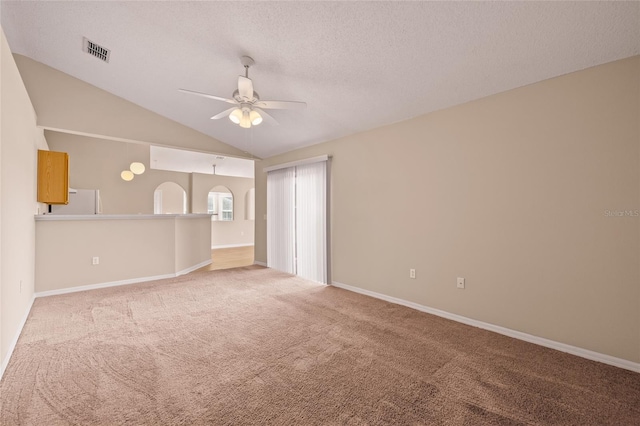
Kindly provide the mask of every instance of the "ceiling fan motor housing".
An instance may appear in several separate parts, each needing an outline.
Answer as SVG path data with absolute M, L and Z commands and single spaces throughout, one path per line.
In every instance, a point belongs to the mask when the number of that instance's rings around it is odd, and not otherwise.
M 255 63 L 255 62 L 251 57 L 247 56 L 242 56 L 241 58 L 241 62 L 244 67 L 249 67 L 254 65 Z
M 232 98 L 236 100 L 237 102 L 241 104 L 243 103 L 247 103 L 247 100 L 243 98 L 239 95 L 239 91 L 237 89 L 232 93 Z M 254 90 L 253 95 L 253 99 L 249 100 L 248 103 L 252 104 L 260 100 L 258 93 Z

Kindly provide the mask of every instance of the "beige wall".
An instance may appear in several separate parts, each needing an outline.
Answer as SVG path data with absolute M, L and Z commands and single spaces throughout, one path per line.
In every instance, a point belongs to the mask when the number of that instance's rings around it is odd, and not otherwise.
M 216 186 L 221 185 L 227 187 L 233 195 L 234 221 L 213 221 L 211 229 L 211 247 L 250 245 L 254 244 L 254 221 L 247 218 L 246 213 L 246 195 L 254 185 L 254 179 L 194 173 L 192 177 L 192 209 L 194 213 L 207 213 L 207 199 L 209 191 Z
M 266 262 L 266 176 L 262 171 L 265 166 L 323 154 L 332 155 L 332 280 L 634 362 L 640 362 L 640 217 L 608 217 L 606 211 L 640 210 L 640 56 L 577 72 L 374 130 L 270 158 L 256 164 L 256 260 Z M 456 290 L 456 277 L 466 277 L 466 290 Z M 417 279 L 409 279 L 408 268 L 417 269 Z
M 211 222 L 208 216 L 203 220 L 195 220 L 185 217 L 177 217 L 175 224 L 175 268 L 176 272 L 185 270 L 192 267 L 196 264 L 207 260 L 211 261 L 210 241 L 211 227 Z
M 195 266 L 212 261 L 208 240 L 210 222 L 209 217 L 181 217 L 173 215 L 153 215 L 146 217 L 137 215 L 127 218 L 98 218 L 90 220 L 40 220 L 36 222 L 36 231 L 35 292 L 42 292 L 65 289 L 82 286 L 135 280 L 161 276 L 173 276 Z M 99 265 L 92 265 L 92 257 L 99 257 Z M 58 219 L 52 216 L 44 219 Z
M 161 201 L 161 210 L 157 213 L 168 214 L 183 214 L 187 213 L 186 199 L 187 200 L 186 190 L 179 185 L 173 182 L 164 182 L 157 187 L 154 192 L 154 199 L 156 191 L 160 193 Z M 154 209 L 155 211 L 155 204 Z
M 90 189 L 100 189 L 103 214 L 153 214 L 153 195 L 156 188 L 166 182 L 175 182 L 187 192 L 187 205 L 193 213 L 207 213 L 207 196 L 210 189 L 217 185 L 223 185 L 229 188 L 234 195 L 234 222 L 212 222 L 210 245 L 234 245 L 253 244 L 254 230 L 254 221 L 245 220 L 245 195 L 254 185 L 254 179 L 245 178 L 176 172 L 150 169 L 149 146 L 140 144 L 128 143 L 50 131 L 45 132 L 51 150 L 69 153 L 70 183 L 71 188 Z M 140 161 L 145 165 L 146 171 L 129 182 L 123 181 L 120 177 L 120 172 L 128 167 L 132 161 Z
M 35 227 L 33 217 L 37 212 L 40 205 L 36 201 L 36 169 L 38 149 L 48 149 L 42 131 L 36 127 L 36 116 L 3 33 L 0 29 L 1 36 L 0 45 L 0 89 L 0 186 L 0 364 L 3 368 L 8 360 L 8 350 L 20 330 L 21 321 L 25 318 L 33 296 L 34 288 Z
M 181 147 L 236 156 L 247 156 L 244 152 L 180 124 L 172 121 L 98 88 L 29 58 L 16 54 L 14 56 L 38 116 L 38 125 L 46 128 L 107 138 L 117 138 L 130 141 L 135 141 L 167 146 Z
M 189 186 L 189 174 L 151 169 L 149 163 L 149 146 L 145 145 L 119 142 L 97 138 L 47 131 L 45 133 L 51 150 L 67 152 L 69 156 L 69 172 L 70 184 L 71 188 L 90 189 L 100 189 L 103 214 L 153 214 L 153 197 L 155 189 L 164 182 L 174 182 L 187 190 Z M 132 181 L 127 182 L 121 179 L 120 172 L 127 169 L 132 161 L 142 162 L 147 170 L 141 175 L 136 176 Z

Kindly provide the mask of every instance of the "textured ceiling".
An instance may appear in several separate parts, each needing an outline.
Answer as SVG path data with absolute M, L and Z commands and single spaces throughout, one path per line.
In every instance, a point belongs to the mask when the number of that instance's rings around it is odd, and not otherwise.
M 1 2 L 1 23 L 13 52 L 25 55 L 243 150 L 264 157 L 388 124 L 535 82 L 640 53 L 640 2 L 228 2 Z M 280 126 L 261 125 L 245 131 L 226 119 L 214 121 L 208 118 L 228 108 L 228 104 L 177 92 L 179 87 L 229 97 L 243 71 L 239 58 L 243 55 L 251 55 L 256 61 L 249 74 L 262 99 L 307 101 L 308 107 L 302 111 L 270 110 Z M 83 36 L 112 50 L 108 65 L 81 51 Z

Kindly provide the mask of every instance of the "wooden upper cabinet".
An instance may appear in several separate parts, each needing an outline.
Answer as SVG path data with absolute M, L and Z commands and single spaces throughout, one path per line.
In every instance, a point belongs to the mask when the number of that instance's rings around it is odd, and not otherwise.
M 38 150 L 38 170 L 37 201 L 50 204 L 68 204 L 68 199 L 69 181 L 68 174 L 69 158 L 67 153 L 50 151 Z

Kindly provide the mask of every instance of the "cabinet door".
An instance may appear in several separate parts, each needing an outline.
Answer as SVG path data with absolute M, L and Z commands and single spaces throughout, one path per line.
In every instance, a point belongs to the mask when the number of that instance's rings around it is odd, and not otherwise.
M 68 204 L 68 153 L 60 152 L 38 150 L 38 184 L 37 201 L 50 204 Z

